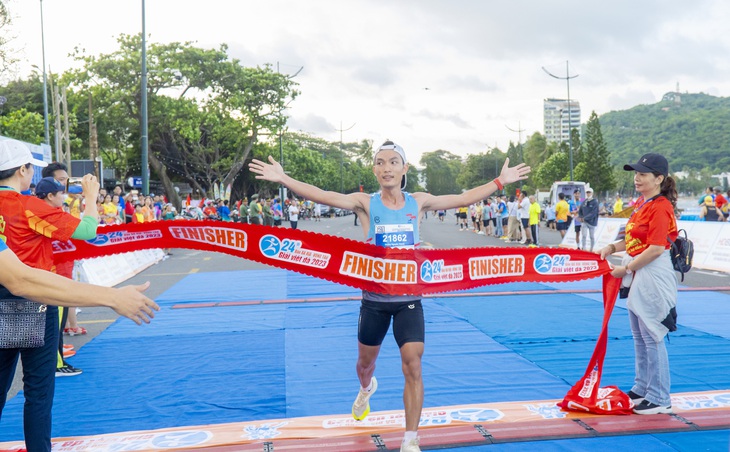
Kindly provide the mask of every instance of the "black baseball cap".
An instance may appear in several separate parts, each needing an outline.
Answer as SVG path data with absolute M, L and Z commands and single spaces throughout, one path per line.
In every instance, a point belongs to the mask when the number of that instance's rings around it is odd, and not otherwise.
M 35 191 L 36 196 L 40 197 L 44 197 L 52 193 L 64 192 L 66 188 L 52 177 L 45 177 L 40 180 L 36 186 Z
M 624 165 L 624 170 L 629 171 L 636 171 L 644 173 L 658 173 L 667 176 L 669 171 L 668 167 L 668 163 L 665 157 L 659 154 L 653 153 L 649 153 L 642 156 L 637 163 Z

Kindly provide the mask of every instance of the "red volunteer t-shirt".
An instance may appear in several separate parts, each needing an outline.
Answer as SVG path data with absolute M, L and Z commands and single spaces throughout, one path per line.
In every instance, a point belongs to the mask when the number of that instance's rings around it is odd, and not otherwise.
M 660 196 L 645 203 L 643 197 L 637 200 L 634 211 L 626 226 L 626 235 L 625 240 L 627 253 L 632 256 L 640 255 L 650 245 L 664 246 L 665 249 L 669 249 L 671 245 L 668 239 L 674 241 L 678 234 L 676 220 L 672 204 L 667 198 Z
M 7 245 L 25 265 L 49 271 L 54 271 L 53 251 L 52 244 L 54 240 L 66 241 L 71 237 L 81 221 L 61 209 L 52 207 L 44 201 L 34 196 L 23 195 L 13 190 L 0 190 L 0 238 L 4 239 Z
M 717 194 L 715 197 L 715 204 L 718 208 L 722 209 L 724 205 L 728 203 L 727 199 L 721 194 Z

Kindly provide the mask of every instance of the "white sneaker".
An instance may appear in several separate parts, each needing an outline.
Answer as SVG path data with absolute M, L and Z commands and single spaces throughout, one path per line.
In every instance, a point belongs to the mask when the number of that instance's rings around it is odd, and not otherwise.
M 378 385 L 377 380 L 373 375 L 371 382 L 371 389 L 368 393 L 361 388 L 356 399 L 353 404 L 352 409 L 352 414 L 354 419 L 359 421 L 364 419 L 369 414 L 370 410 L 369 400 L 372 395 L 376 392 Z
M 417 439 L 419 438 L 413 439 L 406 443 L 407 442 L 402 442 L 400 450 L 400 452 L 421 452 L 421 450 L 419 446 L 419 439 Z

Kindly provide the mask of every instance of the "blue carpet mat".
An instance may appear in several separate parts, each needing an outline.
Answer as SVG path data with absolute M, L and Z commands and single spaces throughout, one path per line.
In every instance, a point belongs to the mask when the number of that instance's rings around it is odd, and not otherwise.
M 124 318 L 78 351 L 73 364 L 85 369 L 81 377 L 58 379 L 54 409 L 54 436 L 90 435 L 108 432 L 348 412 L 358 386 L 355 370 L 359 301 L 179 309 L 171 309 L 172 304 L 313 297 L 358 296 L 357 290 L 282 270 L 259 270 L 192 274 L 158 297 L 163 308 L 152 324 L 139 327 Z M 423 369 L 426 391 L 425 406 L 560 398 L 583 373 L 600 328 L 603 311 L 599 295 L 516 295 L 424 300 L 427 335 Z M 730 362 L 730 343 L 727 326 L 730 298 L 714 293 L 681 293 L 680 298 L 680 330 L 672 335 L 669 347 L 674 392 L 730 389 L 730 377 L 721 363 Z M 727 431 L 520 443 L 491 446 L 504 450 L 552 450 L 616 449 L 681 450 L 691 444 L 727 444 Z M 626 310 L 618 305 L 610 324 L 610 338 L 603 383 L 628 388 L 633 377 L 633 352 Z M 384 341 L 376 372 L 381 387 L 372 401 L 373 410 L 402 410 L 402 380 L 400 356 L 391 334 Z M 0 424 L 0 441 L 21 439 L 22 395 L 8 402 Z M 592 280 L 568 285 L 523 283 L 477 288 L 471 293 L 522 290 L 600 288 L 600 281 Z
M 456 448 L 438 449 L 442 452 L 489 452 L 493 451 L 508 452 L 574 452 L 597 451 L 637 451 L 641 450 L 654 452 L 701 451 L 726 451 L 730 442 L 730 430 L 717 430 L 719 431 L 656 434 L 646 435 L 621 436 L 597 438 L 589 438 L 496 444 L 463 448 Z
M 175 304 L 253 300 L 273 300 L 287 298 L 287 289 L 288 271 L 275 269 L 276 270 L 259 270 L 201 273 L 191 274 L 159 296 L 156 300 L 162 307 Z

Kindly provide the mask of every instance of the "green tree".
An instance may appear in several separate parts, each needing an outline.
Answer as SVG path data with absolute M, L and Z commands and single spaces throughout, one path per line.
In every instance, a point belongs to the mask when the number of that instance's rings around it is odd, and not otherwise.
M 4 77 L 10 68 L 11 69 L 18 60 L 16 52 L 10 45 L 14 38 L 9 31 L 12 20 L 10 12 L 7 8 L 5 0 L 0 0 L 0 77 Z
M 34 112 L 29 112 L 22 108 L 13 111 L 4 116 L 0 116 L 0 133 L 9 137 L 35 144 L 41 144 L 44 140 L 44 121 L 42 116 Z
M 297 179 L 329 191 L 340 191 L 341 159 L 344 155 L 339 150 L 339 142 L 335 143 L 303 133 L 287 132 L 283 137 L 284 147 L 284 168 L 287 174 Z M 344 160 L 342 160 L 343 175 L 344 173 Z M 275 155 L 278 160 L 278 151 Z
M 519 144 L 515 144 L 510 141 L 506 154 L 506 155 L 510 160 L 510 164 L 513 165 L 524 162 L 524 151 L 523 147 Z
M 375 192 L 379 187 L 372 170 L 372 142 L 368 140 L 350 143 L 342 143 L 343 152 L 340 152 L 340 142 L 331 142 L 302 132 L 287 132 L 282 135 L 283 163 L 285 172 L 294 178 L 327 190 L 340 192 L 341 174 L 342 176 L 343 192 L 348 193 L 359 191 L 361 185 L 363 192 Z M 278 142 L 275 146 L 262 146 L 255 151 L 256 158 L 266 158 L 269 154 L 279 160 Z M 413 166 L 409 167 L 407 191 L 418 191 L 418 170 Z M 259 182 L 265 192 L 274 192 L 278 187 Z
M 483 152 L 478 154 L 469 154 L 466 158 L 462 169 L 457 177 L 457 183 L 462 187 L 469 186 L 474 181 L 484 179 L 484 163 L 486 155 Z
M 653 104 L 635 106 L 627 110 L 609 112 L 600 117 L 603 135 L 611 152 L 612 163 L 622 165 L 628 162 L 635 162 L 643 154 L 649 152 L 659 153 L 665 156 L 669 163 L 670 170 L 686 167 L 699 170 L 705 166 L 715 171 L 724 171 L 730 163 L 730 153 L 727 148 L 730 141 L 730 97 L 716 97 L 701 93 L 667 93 L 661 101 Z
M 594 110 L 591 115 L 587 124 L 583 149 L 581 156 L 582 160 L 575 169 L 574 174 L 577 180 L 584 181 L 590 184 L 597 193 L 604 193 L 614 189 L 616 185 L 613 168 L 610 162 L 610 156 L 605 142 L 602 135 L 600 123 L 597 115 Z
M 12 80 L 0 88 L 0 94 L 7 99 L 5 104 L 0 107 L 0 114 L 5 114 L 22 108 L 28 111 L 43 115 L 43 87 L 41 77 L 36 73 L 32 73 L 28 79 L 22 79 Z
M 457 182 L 462 189 L 467 189 L 488 183 L 498 176 L 505 159 L 504 154 L 496 148 L 494 148 L 485 153 L 473 154 L 468 155 L 460 173 L 457 178 Z
M 532 135 L 531 135 L 523 146 L 524 159 L 526 164 L 530 166 L 533 170 L 539 167 L 541 163 L 547 159 L 555 149 L 554 147 L 549 147 L 545 137 L 537 131 Z
M 538 169 L 535 173 L 532 179 L 535 181 L 536 187 L 544 188 L 548 188 L 552 186 L 553 182 L 563 180 L 568 180 L 569 176 L 569 159 L 566 152 L 557 152 L 549 157 Z
M 167 193 L 175 199 L 172 178 L 185 180 L 202 193 L 210 193 L 213 182 L 227 184 L 235 182 L 261 137 L 276 136 L 286 123 L 286 116 L 281 112 L 298 94 L 291 79 L 268 66 L 252 68 L 242 67 L 238 60 L 230 59 L 225 44 L 216 49 L 200 49 L 189 42 L 165 44 L 150 43 L 148 53 L 149 80 L 148 84 L 150 165 L 161 181 Z M 77 114 L 84 110 L 79 98 L 86 100 L 92 93 L 102 155 L 125 166 L 120 173 L 139 173 L 139 129 L 140 84 L 139 63 L 140 35 L 118 37 L 119 49 L 109 54 L 90 56 L 77 52 L 75 57 L 84 67 L 64 75 L 64 84 L 75 87 Z
M 573 154 L 573 161 L 574 169 L 579 163 L 587 161 L 584 150 L 584 144 L 581 140 L 580 132 L 578 128 L 572 128 L 571 131 L 571 143 Z
M 423 175 L 427 191 L 434 195 L 452 194 L 461 192 L 461 186 L 457 183 L 457 179 L 462 167 L 461 158 L 454 154 L 444 150 L 438 150 L 430 152 L 424 153 L 420 161 L 420 165 L 424 166 Z
M 634 182 L 634 172 L 630 171 L 626 171 L 621 167 L 614 167 L 614 178 L 616 182 L 616 190 L 624 196 L 629 195 L 629 196 L 633 195 L 635 191 Z

